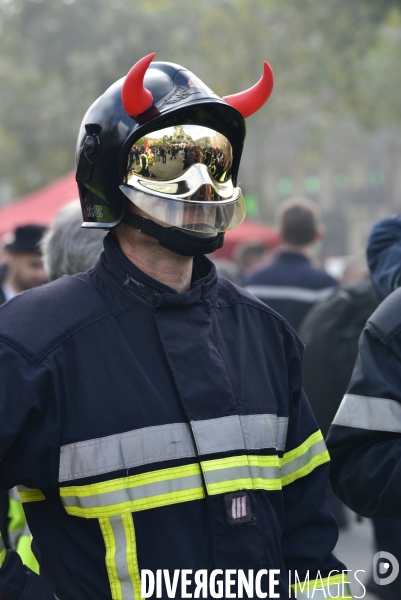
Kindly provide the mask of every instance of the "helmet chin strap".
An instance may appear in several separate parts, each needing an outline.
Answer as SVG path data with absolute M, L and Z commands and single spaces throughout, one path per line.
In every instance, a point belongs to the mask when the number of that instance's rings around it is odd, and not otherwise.
M 185 256 L 197 256 L 211 253 L 223 246 L 224 240 L 224 231 L 210 237 L 204 234 L 192 233 L 176 227 L 164 227 L 156 223 L 147 217 L 130 212 L 126 212 L 122 221 L 123 222 L 139 231 L 156 239 L 160 245 L 178 254 Z

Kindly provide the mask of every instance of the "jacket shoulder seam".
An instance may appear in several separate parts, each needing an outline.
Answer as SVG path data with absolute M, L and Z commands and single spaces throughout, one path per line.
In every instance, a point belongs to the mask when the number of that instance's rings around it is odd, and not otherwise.
M 113 312 L 111 311 L 89 322 L 84 324 L 80 327 L 70 332 L 64 337 L 56 342 L 52 347 L 39 357 L 29 356 L 23 349 L 16 346 L 10 340 L 5 337 L 0 336 L 0 341 L 1 341 L 14 349 L 15 351 L 24 356 L 33 364 L 37 366 L 47 357 L 59 346 L 65 342 L 70 338 L 84 329 L 88 327 L 101 320 L 110 316 L 117 316 L 129 310 L 134 307 L 129 307 L 129 308 L 121 310 L 117 312 Z
M 234 301 L 228 304 L 223 304 L 220 302 L 216 303 L 216 308 L 229 308 L 232 306 L 241 304 L 242 305 L 246 305 L 266 314 L 273 318 L 281 324 L 294 338 L 294 339 L 303 352 L 304 346 L 296 332 L 292 329 L 290 325 L 279 315 L 267 307 L 257 305 L 247 301 L 245 299 Z

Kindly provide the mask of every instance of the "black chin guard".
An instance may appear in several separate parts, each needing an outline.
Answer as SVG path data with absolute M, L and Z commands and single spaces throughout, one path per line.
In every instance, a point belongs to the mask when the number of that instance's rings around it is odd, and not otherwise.
M 126 212 L 123 219 L 124 223 L 136 229 L 141 232 L 158 240 L 159 245 L 183 256 L 197 256 L 211 253 L 223 246 L 224 240 L 224 232 L 221 232 L 212 237 L 208 237 L 196 233 L 192 233 L 175 227 L 164 227 L 156 223 L 147 217 L 130 212 Z

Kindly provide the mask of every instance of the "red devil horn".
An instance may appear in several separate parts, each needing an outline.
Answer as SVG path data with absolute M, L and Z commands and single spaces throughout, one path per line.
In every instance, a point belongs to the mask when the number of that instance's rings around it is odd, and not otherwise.
M 252 87 L 244 91 L 234 95 L 222 97 L 226 102 L 238 110 L 244 118 L 246 118 L 259 110 L 268 99 L 272 91 L 274 83 L 274 75 L 269 63 L 264 62 L 264 68 L 262 76 L 258 82 Z
M 124 109 L 130 116 L 135 117 L 146 110 L 152 105 L 153 97 L 150 91 L 145 88 L 143 84 L 144 77 L 147 70 L 156 53 L 152 53 L 139 60 L 130 70 L 126 77 L 122 87 L 122 101 Z

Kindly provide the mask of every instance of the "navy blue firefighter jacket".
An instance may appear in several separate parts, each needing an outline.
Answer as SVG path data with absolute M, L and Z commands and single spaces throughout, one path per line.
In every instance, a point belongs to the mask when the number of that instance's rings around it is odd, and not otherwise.
M 379 221 L 373 228 L 368 239 L 367 250 L 367 258 L 373 289 L 380 302 L 401 285 L 401 215 L 396 215 Z
M 301 579 L 308 571 L 312 587 L 316 579 L 344 567 L 331 553 L 337 539 L 337 526 L 324 498 L 329 456 L 301 386 L 303 345 L 288 325 L 262 302 L 223 279 L 218 279 L 213 264 L 204 257 L 195 259 L 191 289 L 182 295 L 143 274 L 123 255 L 111 234 L 105 240 L 105 250 L 95 268 L 73 277 L 66 277 L 18 296 L 0 308 L 0 490 L 7 490 L 18 484 L 40 565 L 40 577 L 27 570 L 15 553 L 0 549 L 0 592 L 2 599 L 39 600 L 56 597 L 62 600 L 130 600 L 140 598 L 140 570 L 177 569 L 244 569 L 280 569 L 280 597 L 288 597 L 288 572 L 296 569 Z M 268 592 L 267 577 L 262 577 L 262 589 Z
M 298 333 L 301 324 L 307 313 L 314 304 L 327 298 L 339 283 L 322 269 L 315 268 L 307 257 L 298 252 L 279 251 L 272 263 L 251 273 L 243 283 L 245 289 L 256 296 L 285 318 Z
M 359 341 L 359 353 L 349 386 L 331 426 L 327 440 L 332 459 L 331 470 L 331 482 L 336 493 L 347 505 L 360 514 L 368 517 L 401 519 L 401 289 L 399 288 L 386 298 L 369 319 Z

